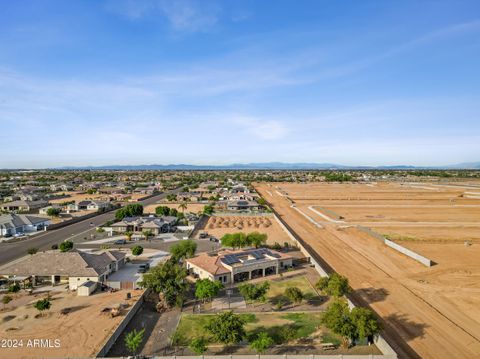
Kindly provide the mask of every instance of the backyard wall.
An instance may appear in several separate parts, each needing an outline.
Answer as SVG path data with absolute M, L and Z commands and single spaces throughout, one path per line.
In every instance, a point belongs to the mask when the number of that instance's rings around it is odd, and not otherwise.
M 357 226 L 360 230 L 384 242 L 386 245 L 399 252 L 406 255 L 411 258 L 419 262 L 424 265 L 429 267 L 433 265 L 433 262 L 429 259 L 419 254 L 400 245 L 392 241 L 387 239 L 380 234 L 366 227 L 361 226 Z
M 277 220 L 280 225 L 286 232 L 290 238 L 298 244 L 300 249 L 305 256 L 309 257 L 311 262 L 322 277 L 329 276 L 329 273 L 333 273 L 334 271 L 320 256 L 317 252 L 316 252 L 296 234 L 294 230 L 280 217 L 274 209 L 273 210 L 275 219 Z M 394 350 L 382 336 L 378 336 L 375 340 L 375 345 L 385 354 L 382 356 L 370 356 L 373 358 L 397 358 L 397 354 Z M 304 356 L 297 356 L 291 355 L 292 358 L 299 359 L 302 357 L 311 358 L 315 356 L 321 357 L 322 359 L 330 357 L 333 358 L 342 358 L 343 356 L 320 356 L 316 355 Z M 355 304 L 348 298 L 347 298 L 350 308 L 352 308 L 360 304 Z M 365 356 L 353 356 L 350 355 L 345 357 L 349 359 L 353 359 L 356 357 L 361 358 L 365 358 Z M 270 356 L 264 355 L 265 359 Z
M 365 358 L 374 359 L 395 359 L 397 355 L 329 355 L 292 355 L 286 354 L 284 355 L 217 355 L 213 356 L 209 355 L 201 356 L 155 356 L 152 358 L 159 359 L 225 359 L 344 359 L 367 359 Z
M 105 357 L 113 345 L 120 336 L 130 321 L 138 311 L 141 307 L 144 301 L 145 296 L 147 295 L 149 291 L 147 289 L 133 306 L 106 342 L 96 355 L 95 358 L 101 357 Z

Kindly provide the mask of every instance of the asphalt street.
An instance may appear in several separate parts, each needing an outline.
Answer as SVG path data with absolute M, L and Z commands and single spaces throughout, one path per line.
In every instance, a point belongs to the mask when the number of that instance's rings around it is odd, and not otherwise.
M 49 250 L 53 244 L 58 244 L 67 239 L 80 234 L 89 232 L 94 227 L 101 225 L 110 220 L 114 219 L 115 215 L 115 211 L 105 213 L 65 227 L 49 231 L 43 233 L 21 241 L 10 243 L 4 242 L 0 243 L 0 266 L 26 255 L 29 248 L 37 248 L 39 251 L 44 250 Z M 153 204 L 162 199 L 171 193 L 178 193 L 180 189 L 169 191 L 136 203 L 144 204 L 144 206 Z

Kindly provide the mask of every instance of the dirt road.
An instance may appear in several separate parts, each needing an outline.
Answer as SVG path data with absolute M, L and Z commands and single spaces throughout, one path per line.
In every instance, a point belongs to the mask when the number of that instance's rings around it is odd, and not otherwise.
M 421 281 L 422 273 L 428 269 L 385 246 L 380 242 L 354 228 L 340 229 L 334 223 L 322 222 L 323 228 L 317 226 L 291 207 L 291 203 L 282 191 L 277 191 L 275 186 L 263 183 L 254 185 L 258 192 L 272 205 L 275 210 L 306 243 L 314 250 L 336 271 L 348 277 L 354 292 L 354 297 L 366 303 L 384 319 L 384 335 L 398 353 L 401 358 L 480 358 L 480 324 L 475 320 L 469 319 L 468 311 L 441 300 L 435 301 L 435 295 L 425 295 L 425 293 L 441 293 L 441 287 L 431 292 L 434 288 Z M 472 288 L 472 295 L 478 295 L 478 288 Z

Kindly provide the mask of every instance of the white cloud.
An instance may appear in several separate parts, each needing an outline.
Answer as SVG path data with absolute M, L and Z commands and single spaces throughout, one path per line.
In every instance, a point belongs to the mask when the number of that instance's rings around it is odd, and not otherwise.
M 269 141 L 283 139 L 289 134 L 289 130 L 285 124 L 279 121 L 275 120 L 267 120 L 249 117 L 237 117 L 232 119 L 233 123 L 241 127 L 248 133 L 260 139 Z
M 171 26 L 173 30 L 181 32 L 198 32 L 207 31 L 217 24 L 219 20 L 220 8 L 217 2 L 209 1 L 179 0 L 110 0 L 107 4 L 107 10 L 113 13 L 118 14 L 131 20 L 139 20 L 146 17 L 164 16 Z
M 160 8 L 167 18 L 175 30 L 192 32 L 199 31 L 204 31 L 209 29 L 215 25 L 218 21 L 219 8 L 211 3 L 187 0 L 166 0 L 159 3 Z

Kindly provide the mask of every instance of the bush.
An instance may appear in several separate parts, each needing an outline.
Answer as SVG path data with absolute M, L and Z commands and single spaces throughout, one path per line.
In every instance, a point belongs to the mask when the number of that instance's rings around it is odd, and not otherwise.
M 58 249 L 58 245 L 57 244 L 53 244 L 51 247 L 52 250 L 57 250 Z
M 17 283 L 13 283 L 15 284 L 11 284 L 8 288 L 8 292 L 11 293 L 17 293 L 21 288 L 19 284 Z
M 38 248 L 33 247 L 33 248 L 28 249 L 27 252 L 29 255 L 33 255 L 37 253 L 38 252 Z
M 67 252 L 73 249 L 74 243 L 71 241 L 65 240 L 64 242 L 60 243 L 60 244 L 59 248 L 61 252 Z
M 254 350 L 259 353 L 263 353 L 274 344 L 274 340 L 265 332 L 261 332 L 257 337 L 257 338 L 250 343 L 250 347 Z
M 143 247 L 138 245 L 133 247 L 132 246 L 131 251 L 134 256 L 138 256 L 142 254 L 143 252 Z
M 195 354 L 200 355 L 204 353 L 207 349 L 207 342 L 203 337 L 201 338 L 195 338 L 191 340 L 189 347 Z

